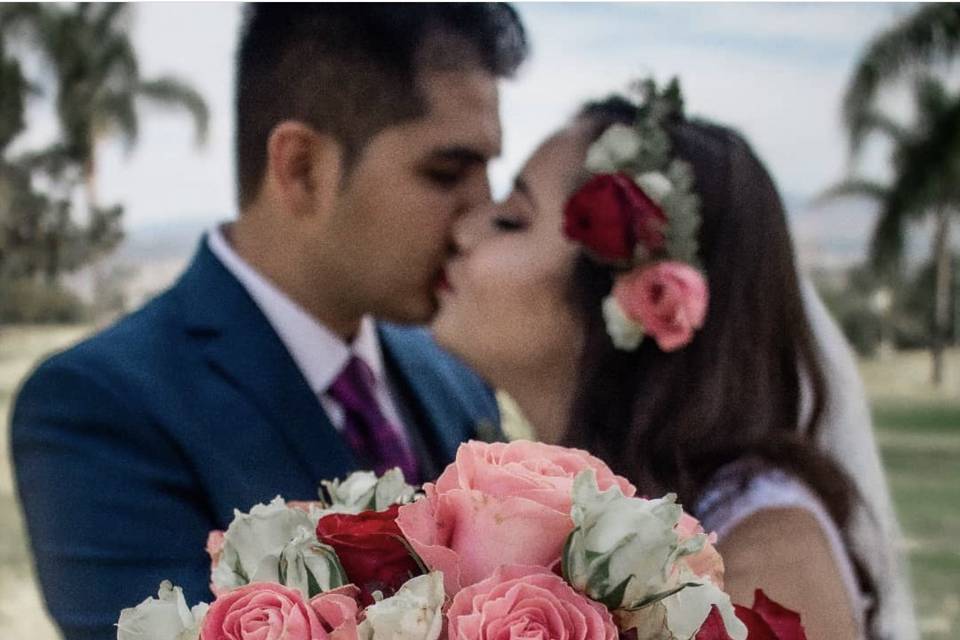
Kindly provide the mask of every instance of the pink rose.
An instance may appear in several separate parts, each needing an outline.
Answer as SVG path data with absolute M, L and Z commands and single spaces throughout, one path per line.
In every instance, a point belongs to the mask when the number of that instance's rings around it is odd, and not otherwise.
M 645 332 L 653 336 L 662 350 L 673 351 L 690 343 L 694 331 L 703 326 L 708 302 L 707 284 L 700 272 L 685 263 L 668 261 L 656 263 L 648 267 L 630 272 L 618 278 L 613 290 L 613 296 L 628 317 L 644 327 Z
M 719 589 L 723 590 L 724 566 L 722 558 L 715 547 L 717 537 L 715 533 L 710 533 L 705 546 L 699 553 L 681 559 L 694 574 L 701 577 L 708 577 Z M 677 526 L 677 531 L 682 542 L 695 536 L 706 532 L 696 518 L 684 512 Z
M 359 610 L 358 600 L 360 596 L 360 589 L 353 585 L 347 585 L 319 594 L 310 600 L 310 606 L 314 609 L 325 628 L 330 630 L 328 634 L 330 640 L 358 640 L 357 621 Z
M 575 591 L 562 579 L 545 568 L 526 566 L 504 566 L 497 569 L 491 577 L 464 589 L 454 598 L 447 615 L 449 624 L 448 637 L 452 640 L 517 640 L 529 638 L 562 638 L 566 640 L 617 640 L 617 630 L 610 613 L 604 606 Z
M 443 572 L 446 592 L 450 597 L 464 587 L 489 577 L 499 565 L 522 564 L 551 567 L 559 561 L 565 539 L 574 526 L 570 516 L 573 480 L 584 469 L 595 469 L 600 490 L 616 485 L 629 497 L 637 491 L 628 481 L 614 474 L 603 462 L 583 451 L 528 441 L 516 441 L 509 444 L 470 442 L 459 447 L 456 461 L 447 467 L 436 483 L 424 485 L 425 498 L 400 508 L 397 522 L 404 535 L 429 568 Z
M 277 638 L 288 640 L 356 640 L 356 601 L 351 605 L 345 591 L 324 593 L 316 597 L 309 603 L 304 601 L 299 591 L 276 584 L 263 582 L 249 584 L 226 593 L 217 598 L 208 611 L 201 629 L 201 640 L 263 640 Z

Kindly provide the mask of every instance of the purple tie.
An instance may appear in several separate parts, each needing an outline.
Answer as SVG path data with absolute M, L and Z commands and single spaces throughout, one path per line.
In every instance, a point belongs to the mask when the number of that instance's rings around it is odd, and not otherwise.
M 416 459 L 401 438 L 397 430 L 382 413 L 374 393 L 375 378 L 373 373 L 366 363 L 356 356 L 351 356 L 350 360 L 329 389 L 330 396 L 342 406 L 345 416 L 343 434 L 362 467 L 369 466 L 379 475 L 396 466 L 401 469 L 407 482 L 414 484 L 419 481 L 418 465 Z

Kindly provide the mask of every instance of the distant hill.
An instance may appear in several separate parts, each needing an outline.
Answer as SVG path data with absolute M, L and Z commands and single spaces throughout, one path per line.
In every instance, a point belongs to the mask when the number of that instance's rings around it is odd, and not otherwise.
M 806 268 L 831 269 L 846 268 L 865 260 L 877 210 L 874 204 L 860 199 L 850 198 L 840 200 L 824 205 L 815 206 L 812 198 L 788 194 L 783 198 L 800 262 Z M 906 263 L 913 266 L 928 258 L 931 239 L 931 230 L 929 226 L 915 226 L 910 232 L 906 245 Z

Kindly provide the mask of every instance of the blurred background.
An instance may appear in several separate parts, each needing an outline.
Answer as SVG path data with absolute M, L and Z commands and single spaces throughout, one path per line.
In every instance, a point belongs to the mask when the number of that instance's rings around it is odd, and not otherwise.
M 567 119 L 584 100 L 625 88 L 635 76 L 680 77 L 690 113 L 712 118 L 742 130 L 768 165 L 783 195 L 801 263 L 859 356 L 880 444 L 906 539 L 923 638 L 954 639 L 960 631 L 960 381 L 960 241 L 950 227 L 960 225 L 960 11 L 958 5 L 863 4 L 559 4 L 518 4 L 532 43 L 532 58 L 502 93 L 505 152 L 491 170 L 495 189 L 502 194 L 523 160 L 543 137 Z M 166 287 L 185 265 L 205 229 L 235 214 L 232 148 L 232 60 L 242 7 L 232 3 L 93 4 L 0 5 L 0 514 L 0 638 L 56 639 L 37 592 L 9 467 L 7 416 L 16 388 L 38 359 L 89 334 Z

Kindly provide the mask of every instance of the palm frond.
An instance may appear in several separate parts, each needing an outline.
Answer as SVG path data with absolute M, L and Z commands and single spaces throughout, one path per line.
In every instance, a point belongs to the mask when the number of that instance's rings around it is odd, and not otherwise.
M 126 34 L 121 34 L 101 42 L 87 54 L 90 59 L 88 64 L 92 72 L 99 76 L 104 84 L 112 82 L 132 88 L 139 84 L 139 64 L 133 44 Z
M 23 76 L 19 62 L 13 58 L 8 58 L 5 53 L 2 39 L 0 39 L 0 151 L 2 151 L 25 126 L 25 99 L 30 89 L 29 84 Z
M 845 95 L 843 109 L 845 123 L 849 132 L 851 149 L 856 154 L 863 142 L 864 115 L 871 107 L 876 93 L 882 83 L 892 80 L 917 64 L 929 64 L 950 58 L 960 52 L 960 4 L 927 4 L 915 11 L 910 17 L 877 36 L 870 44 L 858 64 Z
M 960 98 L 954 97 L 949 107 L 932 117 L 929 128 L 922 137 L 915 139 L 898 149 L 897 158 L 898 169 L 891 190 L 890 206 L 893 210 L 908 211 L 924 210 L 949 204 L 958 197 L 957 177 L 960 170 Z
M 93 36 L 98 39 L 107 39 L 120 34 L 126 35 L 129 31 L 131 14 L 130 7 L 127 3 L 117 2 L 113 3 L 95 3 L 96 11 L 90 22 L 91 31 Z
M 929 130 L 935 123 L 940 114 L 950 108 L 952 98 L 941 80 L 931 76 L 923 75 L 914 84 L 914 100 L 918 121 L 918 130 Z
M 206 142 L 209 126 L 209 109 L 205 100 L 199 92 L 187 83 L 173 76 L 165 76 L 151 80 L 141 82 L 136 92 L 147 99 L 162 105 L 177 108 L 183 108 L 191 115 L 195 126 L 196 144 L 201 145 Z
M 881 208 L 878 218 L 874 226 L 869 246 L 869 259 L 872 269 L 878 273 L 889 272 L 895 273 L 899 271 L 903 255 L 905 231 L 905 218 L 899 211 L 885 206 Z
M 911 136 L 911 132 L 904 126 L 889 116 L 885 114 L 875 111 L 869 111 L 864 115 L 863 124 L 865 133 L 872 132 L 879 132 L 885 134 L 895 146 L 907 143 Z
M 94 136 L 113 130 L 119 131 L 123 139 L 126 148 L 129 152 L 139 139 L 139 120 L 135 108 L 134 95 L 127 91 L 119 90 L 105 92 L 99 96 L 93 108 Z
M 35 3 L 25 2 L 18 2 L 0 5 L 0 34 L 7 33 L 8 31 L 37 19 L 37 16 L 43 11 L 42 6 Z
M 879 182 L 863 178 L 852 177 L 826 189 L 812 201 L 816 207 L 843 198 L 860 197 L 882 202 L 889 196 L 889 187 Z

